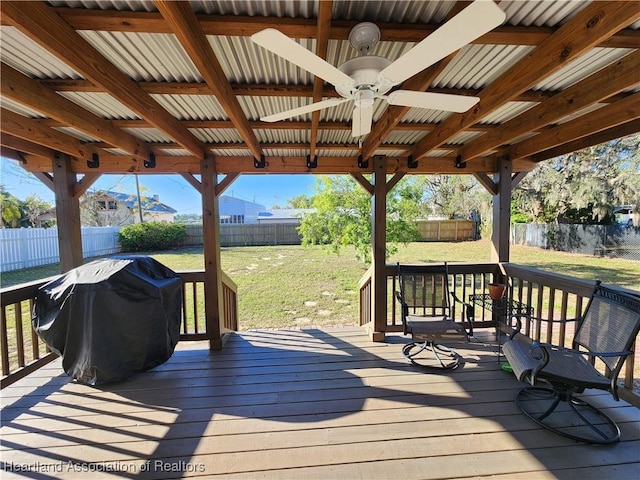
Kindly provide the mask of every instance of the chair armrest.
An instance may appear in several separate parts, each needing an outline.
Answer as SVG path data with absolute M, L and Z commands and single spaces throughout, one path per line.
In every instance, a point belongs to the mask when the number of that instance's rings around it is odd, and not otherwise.
M 473 337 L 473 322 L 475 318 L 475 307 L 473 304 L 465 302 L 458 297 L 454 292 L 450 292 L 450 293 L 454 300 L 454 302 L 458 302 L 464 306 L 464 316 L 463 316 L 466 321 L 468 325 L 467 333 L 469 337 Z

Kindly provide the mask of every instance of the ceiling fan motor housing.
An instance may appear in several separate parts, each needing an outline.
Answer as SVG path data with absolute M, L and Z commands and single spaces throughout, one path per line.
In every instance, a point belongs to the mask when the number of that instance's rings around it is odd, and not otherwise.
M 378 94 L 384 94 L 390 89 L 392 85 L 381 85 L 378 77 L 380 72 L 392 63 L 388 59 L 376 56 L 365 56 L 351 59 L 340 66 L 339 70 L 352 78 L 354 83 L 351 85 L 336 85 L 336 91 L 342 96 L 347 98 L 356 92 L 365 88 L 369 89 Z
M 349 41 L 351 46 L 358 51 L 360 55 L 369 55 L 375 46 L 379 42 L 381 34 L 380 30 L 376 24 L 369 22 L 362 22 L 353 27 L 349 35 Z

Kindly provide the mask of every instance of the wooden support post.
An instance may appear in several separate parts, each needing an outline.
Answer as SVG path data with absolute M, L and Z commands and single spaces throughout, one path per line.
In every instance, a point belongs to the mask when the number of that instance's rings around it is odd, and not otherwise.
M 512 161 L 506 157 L 501 157 L 497 159 L 497 172 L 494 179 L 497 185 L 497 192 L 494 196 L 493 203 L 493 222 L 491 262 L 508 262 L 510 250 L 510 210 L 512 183 Z
M 79 200 L 73 193 L 77 182 L 76 175 L 71 169 L 71 156 L 57 152 L 53 159 L 53 184 L 55 197 L 60 263 L 60 269 L 63 273 L 83 264 L 83 258 Z
M 384 341 L 387 319 L 387 289 L 386 266 L 386 195 L 387 191 L 386 178 L 386 156 L 377 154 L 373 159 L 373 186 L 372 209 L 372 260 L 373 264 L 372 287 L 373 330 L 371 334 L 371 340 L 380 342 Z
M 222 316 L 222 287 L 221 278 L 219 214 L 218 199 L 216 195 L 217 177 L 214 157 L 206 156 L 201 162 L 201 185 L 203 220 L 203 246 L 205 272 L 204 293 L 206 326 L 211 350 L 220 350 L 223 346 L 221 326 Z

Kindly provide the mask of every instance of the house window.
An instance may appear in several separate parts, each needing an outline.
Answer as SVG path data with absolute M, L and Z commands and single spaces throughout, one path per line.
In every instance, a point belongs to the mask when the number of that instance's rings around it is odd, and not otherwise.
M 98 201 L 97 204 L 99 210 L 117 210 L 117 202 L 114 200 L 109 200 L 107 201 Z
M 220 218 L 220 223 L 223 224 L 244 224 L 244 215 L 221 215 Z

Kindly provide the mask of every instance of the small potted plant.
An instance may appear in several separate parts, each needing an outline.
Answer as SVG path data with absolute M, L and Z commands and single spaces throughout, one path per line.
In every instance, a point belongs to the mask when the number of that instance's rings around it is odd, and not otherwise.
M 490 297 L 494 300 L 499 300 L 503 298 L 506 291 L 506 285 L 501 283 L 490 283 L 489 285 L 488 283 L 488 288 Z

